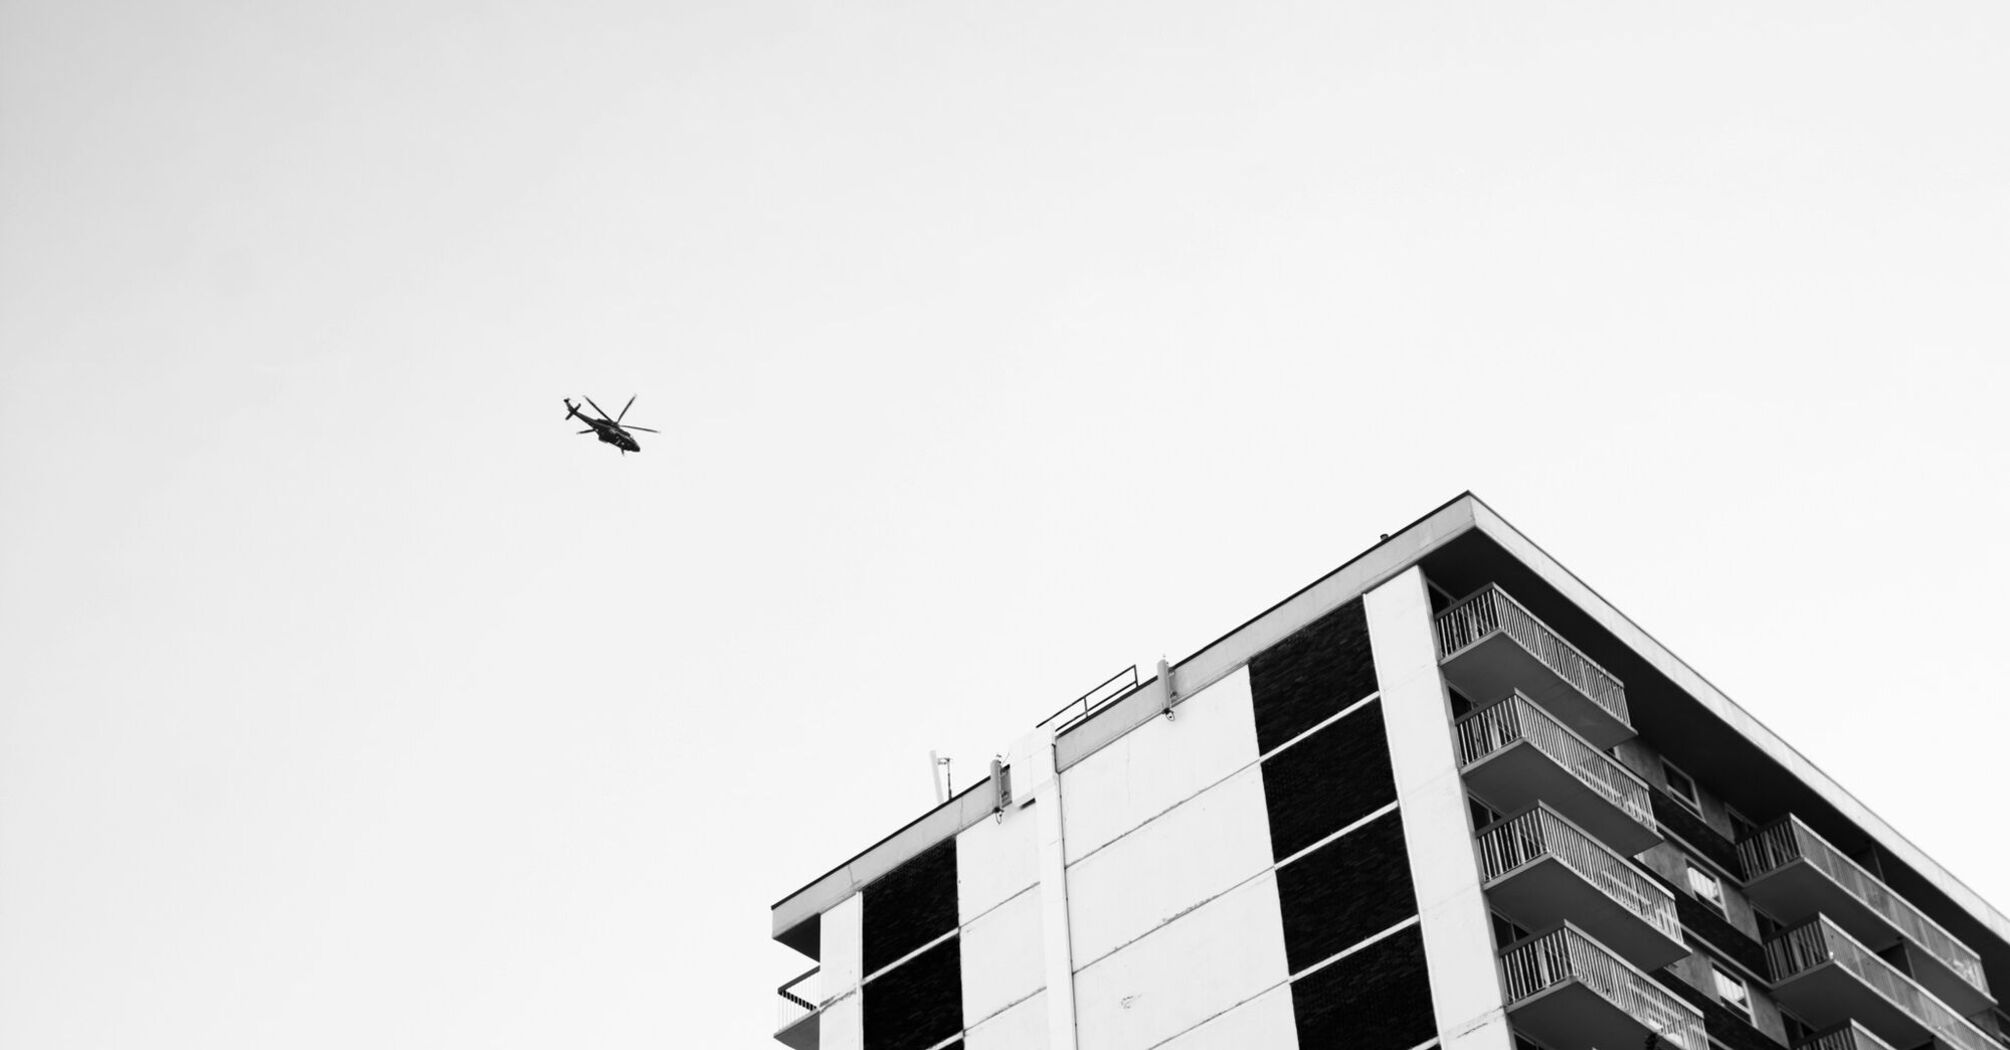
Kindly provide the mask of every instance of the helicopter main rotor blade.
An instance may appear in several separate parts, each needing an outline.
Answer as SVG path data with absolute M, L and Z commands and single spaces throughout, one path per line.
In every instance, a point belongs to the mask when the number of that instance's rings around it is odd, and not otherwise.
M 652 433 L 661 433 L 657 429 L 650 428 L 633 425 L 624 425 L 622 429 L 634 431 L 640 431 Z
M 639 395 L 632 395 L 629 401 L 624 407 L 621 413 L 615 417 L 615 422 L 619 423 Z
M 603 420 L 610 419 L 609 415 L 589 397 L 584 397 L 588 404 L 601 414 Z

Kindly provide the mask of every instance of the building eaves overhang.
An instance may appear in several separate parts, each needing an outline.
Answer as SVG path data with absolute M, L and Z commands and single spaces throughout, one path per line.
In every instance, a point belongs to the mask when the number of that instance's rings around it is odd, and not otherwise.
M 1858 800 L 1806 757 L 1680 659 L 1476 497 L 1469 494 L 1476 530 L 1529 570 L 1672 686 L 1687 700 L 1806 787 L 1824 803 L 2006 947 L 2010 947 L 2010 919 Z M 1642 703 L 1636 709 L 1636 722 L 1652 717 L 1653 705 Z M 1631 693 L 1639 684 L 1634 676 L 1625 676 Z
M 1874 813 L 1798 751 L 1672 653 L 1474 495 L 1466 491 L 1175 664 L 1181 693 L 1190 695 L 1237 670 L 1259 652 L 1416 564 L 1432 565 L 1479 537 L 1511 559 L 1667 682 L 1684 698 L 1791 776 L 2010 950 L 2010 920 Z M 774 937 L 800 948 L 815 941 L 802 924 L 924 849 L 991 815 L 986 779 L 775 903 L 772 912 Z M 1057 763 L 1064 770 L 1159 713 L 1157 694 L 1150 683 L 1069 725 L 1059 737 Z

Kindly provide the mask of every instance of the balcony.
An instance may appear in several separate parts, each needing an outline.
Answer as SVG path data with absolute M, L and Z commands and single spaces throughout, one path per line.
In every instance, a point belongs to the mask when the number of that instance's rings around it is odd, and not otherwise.
M 1823 914 L 1861 942 L 1885 947 L 1901 939 L 1908 943 L 1916 981 L 1964 1017 L 1993 1006 L 1979 956 L 1875 877 L 1791 815 L 1753 834 L 1737 846 L 1749 898 L 1785 924 Z
M 1557 1050 L 1647 1046 L 1650 1036 L 1672 1050 L 1707 1050 L 1702 1014 L 1573 926 L 1567 925 L 1510 948 L 1501 956 L 1509 1004 L 1506 1010 L 1516 1030 Z
M 1970 1016 L 1971 1022 L 1976 1023 L 1983 1031 L 2005 1047 L 2010 1049 L 2010 1014 L 1999 1008 L 1993 1008 Z
M 1465 715 L 1455 725 L 1463 774 L 1471 791 L 1497 810 L 1512 813 L 1545 802 L 1576 825 L 1624 856 L 1633 856 L 1661 841 L 1647 785 L 1608 754 L 1602 752 L 1518 692 L 1497 703 Z
M 1622 683 L 1576 649 L 1496 586 L 1489 585 L 1437 615 L 1436 624 L 1442 671 L 1446 679 L 1474 700 L 1491 700 L 1518 690 L 1551 712 L 1597 748 L 1606 748 L 1633 736 Z
M 1949 1050 L 2001 1050 L 1987 1036 L 1936 997 L 1853 938 L 1826 917 L 1819 917 L 1769 940 L 1766 949 L 1776 999 L 1812 1025 L 1823 1026 L 1854 1020 L 1892 1046 L 1916 1047 L 1930 1040 Z
M 1852 1020 L 1842 1026 L 1806 1039 L 1797 1045 L 1793 1050 L 1894 1050 L 1889 1044 L 1872 1034 Z
M 1654 970 L 1687 956 L 1673 894 L 1549 807 L 1540 803 L 1536 808 L 1493 825 L 1478 835 L 1483 889 L 1496 910 L 1524 928 L 1543 929 L 1570 921 L 1642 970 Z
M 778 1011 L 775 1038 L 795 1050 L 818 1050 L 821 1009 L 823 1004 L 817 997 L 819 967 L 812 968 L 778 988 Z

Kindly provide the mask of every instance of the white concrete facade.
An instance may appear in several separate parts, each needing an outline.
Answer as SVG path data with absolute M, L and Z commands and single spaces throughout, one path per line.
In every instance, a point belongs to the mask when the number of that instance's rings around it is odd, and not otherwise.
M 957 834 L 958 870 L 958 923 L 968 925 L 980 916 L 1035 885 L 1039 880 L 1036 815 L 1015 807 L 1002 817 L 978 822 Z
M 1046 980 L 1042 889 L 1035 885 L 963 926 L 961 943 L 963 1016 L 967 1027 L 977 1025 L 1042 990 Z
M 1070 866 L 1068 875 L 1075 908 L 1073 948 L 1078 967 L 1086 966 L 1269 868 L 1272 864 L 1260 771 L 1253 763 L 1217 785 Z
M 1236 1005 L 1288 977 L 1285 967 L 1268 839 L 1248 671 L 1239 670 L 1182 699 L 1173 718 L 1156 717 L 1064 772 L 1072 956 L 1076 970 L 1078 1025 L 1082 1046 L 1152 1046 Z M 1209 957 L 1206 966 L 1173 962 L 1196 951 Z
M 1165 1050 L 1250 1050 L 1254 1048 L 1290 1048 L 1298 1046 L 1290 988 L 1282 983 L 1249 1001 L 1199 1024 L 1160 1046 Z
M 1258 758 L 1248 671 L 1244 668 L 1179 703 L 1176 718 L 1159 717 L 1145 723 L 1062 773 L 1070 799 L 1066 824 L 1067 858 L 1071 865 L 1148 821 L 1165 814 Z
M 1045 993 L 1038 993 L 1003 1011 L 970 1026 L 965 1037 L 967 1050 L 1046 1050 L 1049 1046 L 1049 1019 Z
M 820 962 L 823 993 L 830 1003 L 824 1007 L 820 1021 L 820 1050 L 862 1050 L 864 1042 L 860 989 L 863 981 L 862 924 L 863 898 L 854 893 L 820 916 L 821 958 Z
M 1495 962 L 1489 909 L 1482 893 L 1465 788 L 1459 770 L 1450 723 L 1449 699 L 1440 673 L 1428 594 L 1420 570 L 1414 567 L 1366 594 L 1365 607 L 1413 884 L 1416 889 L 1433 1002 L 1441 1039 L 1447 1050 L 1512 1050 L 1513 1042 Z
M 1267 873 L 1207 902 L 1078 973 L 1078 1023 L 1083 1047 L 1099 1050 L 1147 1050 L 1234 1009 L 1289 979 L 1275 877 Z

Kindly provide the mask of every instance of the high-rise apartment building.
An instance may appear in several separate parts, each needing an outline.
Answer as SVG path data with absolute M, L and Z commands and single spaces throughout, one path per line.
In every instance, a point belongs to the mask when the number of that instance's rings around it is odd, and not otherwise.
M 1502 1050 L 1771 1050 L 2005 1050 L 2010 1025 L 1991 988 L 2010 988 L 2010 922 L 1471 495 L 1458 498 L 1156 676 L 1051 720 L 1013 745 L 995 773 L 775 904 L 773 934 L 818 964 L 780 989 L 778 1040 L 799 1050 L 1265 1050 L 1287 1048 Z

